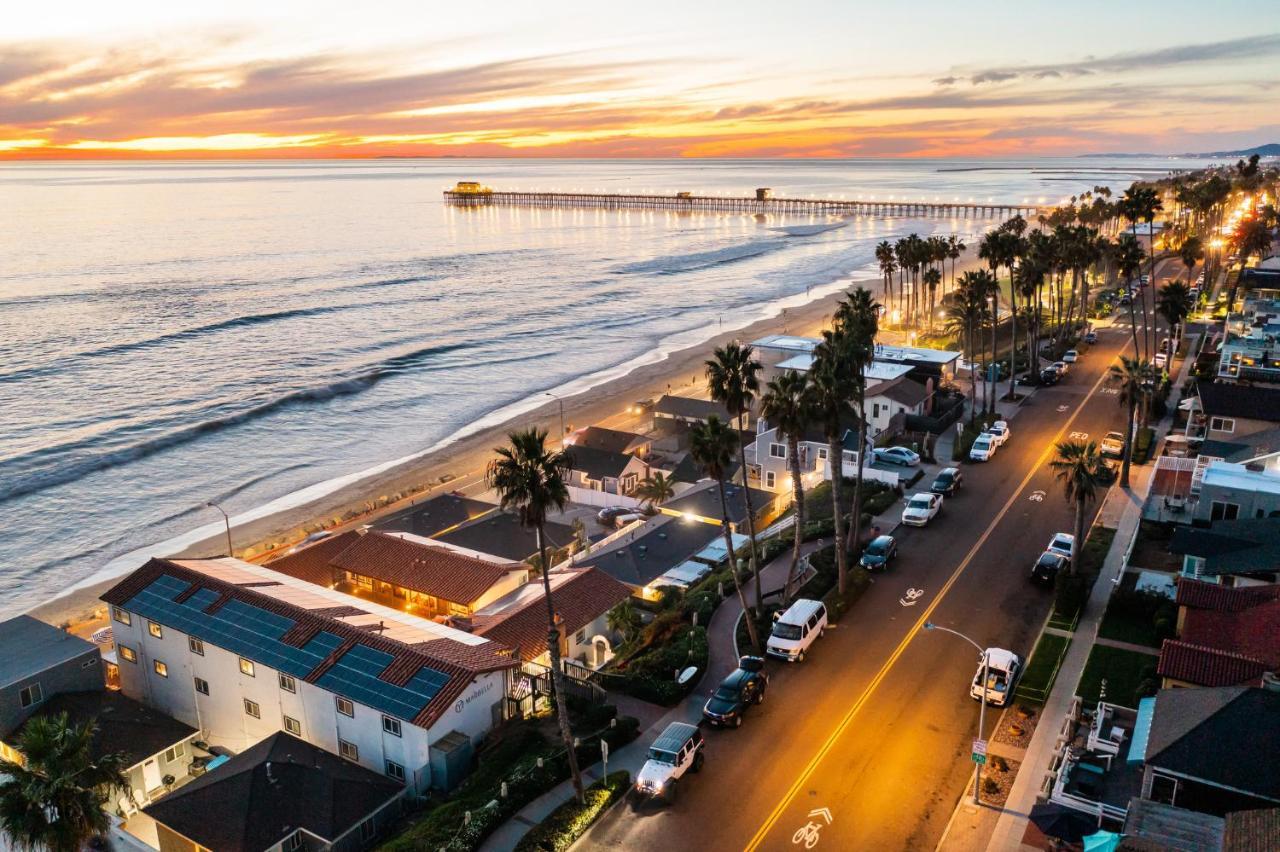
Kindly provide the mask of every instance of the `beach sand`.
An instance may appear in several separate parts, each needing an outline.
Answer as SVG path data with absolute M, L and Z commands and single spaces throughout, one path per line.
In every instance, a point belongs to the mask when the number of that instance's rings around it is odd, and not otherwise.
M 477 484 L 495 448 L 505 443 L 505 435 L 514 429 L 539 427 L 553 437 L 560 431 L 560 405 L 550 397 L 547 404 L 404 464 L 350 484 L 309 503 L 234 527 L 232 533 L 238 556 L 244 547 L 253 561 L 260 561 L 300 540 L 307 531 L 322 525 L 339 530 L 367 523 L 438 494 Z M 571 429 L 616 419 L 638 400 L 656 399 L 666 392 L 703 396 L 704 363 L 714 349 L 734 340 L 749 341 L 774 333 L 814 336 L 828 326 L 832 310 L 847 290 L 861 285 L 880 298 L 883 280 L 864 276 L 849 282 L 843 290 L 741 328 L 719 334 L 573 396 L 563 396 L 565 424 Z M 83 636 L 105 623 L 107 609 L 98 597 L 118 581 L 118 577 L 72 591 L 32 609 L 29 614 L 54 625 L 65 626 Z M 197 542 L 179 553 L 158 553 L 154 556 L 199 558 L 225 554 L 225 539 L 219 535 Z M 971 250 L 956 264 L 956 274 L 977 264 Z M 387 497 L 417 492 L 390 503 Z M 359 516 L 333 524 L 353 511 Z M 890 340 L 882 333 L 881 342 L 903 342 Z

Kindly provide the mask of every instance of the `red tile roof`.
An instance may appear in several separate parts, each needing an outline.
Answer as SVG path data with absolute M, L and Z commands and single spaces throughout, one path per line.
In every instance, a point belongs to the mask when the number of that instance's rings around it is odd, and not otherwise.
M 1241 685 L 1260 685 L 1261 675 L 1272 667 L 1261 661 L 1239 654 L 1171 639 L 1165 639 L 1162 646 L 1157 669 L 1158 674 L 1163 677 L 1207 687 L 1217 687 Z
M 1280 600 L 1280 584 L 1271 584 L 1254 586 L 1230 587 L 1183 577 L 1177 584 L 1177 605 L 1189 608 L 1211 610 L 1223 612 L 1239 612 L 1269 601 Z
M 1180 638 L 1186 642 L 1244 655 L 1265 662 L 1274 669 L 1280 668 L 1280 600 L 1273 600 L 1239 612 L 1187 609 Z
M 629 596 L 631 588 L 596 568 L 574 569 L 570 578 L 552 588 L 552 601 L 556 614 L 561 619 L 566 635 L 572 635 Z M 518 650 L 523 660 L 532 660 L 547 651 L 548 627 L 544 595 L 538 593 L 517 609 L 494 616 L 476 618 L 473 632 Z
M 266 567 L 318 585 L 330 586 L 334 579 L 334 569 L 331 563 L 334 558 L 357 541 L 360 537 L 360 533 L 353 530 L 320 540 L 297 551 L 268 562 Z

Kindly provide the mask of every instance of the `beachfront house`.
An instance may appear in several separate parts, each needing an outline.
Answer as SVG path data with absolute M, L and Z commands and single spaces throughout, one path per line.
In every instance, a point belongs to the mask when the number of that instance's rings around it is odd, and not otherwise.
M 237 754 L 281 730 L 420 792 L 456 785 L 476 743 L 506 716 L 508 672 L 519 663 L 497 642 L 234 558 L 196 560 L 153 559 L 118 582 L 101 596 L 110 605 L 123 693 L 201 731 L 204 743 Z
M 285 732 L 277 732 L 229 759 L 225 764 L 147 808 L 144 813 L 153 824 L 158 849 L 163 852 L 324 852 L 331 850 L 346 852 L 369 848 L 401 816 L 409 788 L 398 781 L 341 758 Z
M 780 496 L 783 507 L 790 501 L 793 490 L 787 439 L 763 419 L 758 422 L 758 430 L 755 443 L 747 448 L 749 484 Z M 804 488 L 809 488 L 818 482 L 830 478 L 827 462 L 830 448 L 823 426 L 811 422 L 797 445 Z M 844 477 L 855 477 L 857 472 L 859 435 L 855 418 L 850 417 L 842 425 L 841 452 Z M 897 487 L 902 467 L 881 464 L 869 459 L 863 470 L 864 478 L 883 482 L 891 487 Z M 869 428 L 874 429 L 870 413 L 875 410 L 878 418 L 887 413 L 873 408 L 868 411 Z M 890 421 L 902 422 L 903 413 L 890 414 Z M 871 433 L 872 443 L 877 435 Z
M 709 481 L 685 491 L 658 508 L 661 513 L 718 527 L 722 524 L 724 513 L 719 484 L 714 481 Z M 752 511 L 757 529 L 762 529 L 785 506 L 786 498 L 773 493 L 752 487 L 749 492 Z M 746 492 L 740 484 L 726 483 L 725 488 L 729 525 L 733 533 L 746 531 L 748 513 Z
M 722 534 L 718 528 L 710 524 L 667 514 L 660 514 L 607 543 L 598 550 L 575 562 L 575 567 L 595 567 L 629 587 L 636 596 L 650 600 L 658 599 L 660 588 L 666 586 L 686 586 L 713 570 L 712 564 L 694 558 L 705 552 Z M 723 544 L 719 553 L 723 560 Z
M 713 415 L 722 421 L 737 426 L 737 421 L 722 404 L 708 400 L 667 394 L 662 396 L 654 406 L 653 413 L 655 429 L 662 420 L 672 420 L 691 425 L 707 422 Z M 750 416 L 744 418 L 744 425 L 750 428 Z
M 598 426 L 588 426 L 570 435 L 566 443 L 573 448 L 588 448 L 601 451 L 647 457 L 652 447 L 652 441 L 649 437 L 628 431 L 611 429 Z
M 1280 518 L 1267 517 L 1214 521 L 1206 527 L 1177 526 L 1169 543 L 1169 552 L 1182 556 L 1181 576 L 1234 588 L 1276 583 L 1280 578 Z
M 1193 472 L 1200 477 L 1199 487 L 1191 486 L 1191 491 L 1198 496 L 1191 513 L 1194 523 L 1204 523 L 1241 518 L 1259 518 L 1280 515 L 1280 473 L 1273 470 L 1252 470 L 1244 465 L 1215 461 L 1211 461 Z
M 392 534 L 373 530 L 347 532 L 267 563 L 269 569 L 425 617 L 465 616 L 525 584 L 528 576 L 527 564 L 487 559 L 405 533 Z
M 10 732 L 16 729 L 47 700 L 61 693 L 101 689 L 105 686 L 102 660 L 97 646 L 68 632 L 27 615 L 21 615 L 0 623 L 0 732 Z
M 636 486 L 649 472 L 649 466 L 640 456 L 618 451 L 608 450 L 587 446 L 572 445 L 565 449 L 571 464 L 566 482 L 570 490 L 570 497 L 573 501 L 590 505 L 613 505 L 619 503 L 600 496 L 629 497 Z
M 373 528 L 386 532 L 402 532 L 425 538 L 433 538 L 447 533 L 467 523 L 500 511 L 497 505 L 466 497 L 459 493 L 445 493 L 428 498 L 380 519 L 372 524 Z

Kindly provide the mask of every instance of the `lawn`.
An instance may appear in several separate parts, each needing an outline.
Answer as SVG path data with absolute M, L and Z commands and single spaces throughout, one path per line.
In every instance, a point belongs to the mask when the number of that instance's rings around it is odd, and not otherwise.
M 1137 575 L 1127 573 L 1120 588 L 1116 590 L 1109 601 L 1098 631 L 1098 636 L 1124 642 L 1158 648 L 1163 639 L 1174 636 L 1177 610 L 1174 602 L 1162 596 L 1134 591 Z
M 1136 709 L 1138 699 L 1154 693 L 1159 686 L 1156 674 L 1157 657 L 1153 655 L 1095 644 L 1091 651 L 1076 691 L 1087 709 L 1098 702 L 1102 686 L 1102 680 L 1106 680 L 1106 702 Z
M 1039 639 L 1024 672 L 1016 693 L 1018 697 L 1033 701 L 1043 702 L 1051 689 L 1060 660 L 1065 654 L 1071 640 L 1057 635 L 1045 633 Z

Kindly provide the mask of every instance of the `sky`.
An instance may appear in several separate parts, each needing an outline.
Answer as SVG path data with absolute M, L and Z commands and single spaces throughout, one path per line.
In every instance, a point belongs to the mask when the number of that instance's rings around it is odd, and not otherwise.
M 1280 23 L 1273 0 L 1004 2 L 937 0 L 771 0 L 602 1 L 264 0 L 61 0 L 55 4 L 6 3 L 0 33 L 0 159 L 61 158 L 480 156 L 527 157 L 894 157 L 1049 156 L 1109 152 L 1177 153 L 1222 150 L 1280 141 Z

